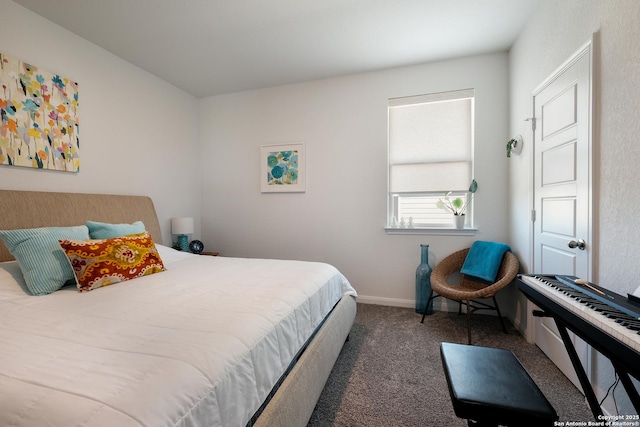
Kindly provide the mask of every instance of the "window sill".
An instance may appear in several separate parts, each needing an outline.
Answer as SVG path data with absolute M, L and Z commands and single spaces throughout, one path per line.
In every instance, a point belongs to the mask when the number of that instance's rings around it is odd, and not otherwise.
M 462 229 L 450 228 L 423 228 L 419 227 L 409 228 L 399 228 L 385 227 L 386 234 L 397 235 L 447 235 L 468 236 L 475 235 L 479 229 L 476 228 L 466 228 Z

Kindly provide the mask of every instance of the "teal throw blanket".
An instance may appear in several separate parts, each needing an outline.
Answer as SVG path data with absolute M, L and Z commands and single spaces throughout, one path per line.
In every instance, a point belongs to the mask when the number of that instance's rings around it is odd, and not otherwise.
M 463 264 L 461 272 L 466 275 L 478 279 L 482 282 L 494 283 L 501 265 L 504 254 L 511 249 L 509 246 L 503 243 L 482 241 L 475 241 L 472 245 Z

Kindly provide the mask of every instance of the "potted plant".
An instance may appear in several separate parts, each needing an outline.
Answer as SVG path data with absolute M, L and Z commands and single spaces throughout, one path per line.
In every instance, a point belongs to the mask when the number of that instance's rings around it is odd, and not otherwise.
M 452 192 L 450 191 L 446 192 L 444 199 L 439 199 L 436 205 L 439 208 L 453 213 L 456 228 L 460 229 L 464 228 L 465 216 L 466 210 L 473 197 L 473 195 L 477 190 L 477 182 L 473 179 L 468 190 L 471 195 L 466 197 L 466 201 L 461 197 L 457 197 L 453 199 L 449 197 Z

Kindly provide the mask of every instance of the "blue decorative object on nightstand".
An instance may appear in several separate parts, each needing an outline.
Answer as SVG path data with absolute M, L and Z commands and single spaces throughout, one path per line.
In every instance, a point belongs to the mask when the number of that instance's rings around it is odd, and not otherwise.
M 197 254 L 199 254 L 203 252 L 204 246 L 202 242 L 198 240 L 194 240 L 189 243 L 189 249 L 192 253 Z
M 187 252 L 189 251 L 188 244 L 188 236 L 186 235 L 179 235 L 178 238 L 178 244 L 182 251 Z

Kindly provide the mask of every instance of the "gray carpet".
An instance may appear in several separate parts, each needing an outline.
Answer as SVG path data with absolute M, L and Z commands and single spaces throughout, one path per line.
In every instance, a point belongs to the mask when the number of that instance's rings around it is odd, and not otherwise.
M 467 343 L 466 318 L 455 313 L 437 312 L 427 317 L 424 324 L 419 323 L 421 316 L 411 309 L 373 305 L 359 304 L 355 323 L 308 424 L 308 427 L 339 426 L 349 427 L 454 426 L 467 426 L 466 420 L 455 417 L 443 372 L 438 345 L 442 342 Z M 561 421 L 586 421 L 594 419 L 583 396 L 537 347 L 529 343 L 507 322 L 508 334 L 503 334 L 497 317 L 478 314 L 473 316 L 472 337 L 474 345 L 508 349 L 514 352 L 559 414 Z

